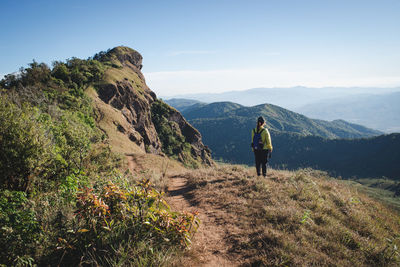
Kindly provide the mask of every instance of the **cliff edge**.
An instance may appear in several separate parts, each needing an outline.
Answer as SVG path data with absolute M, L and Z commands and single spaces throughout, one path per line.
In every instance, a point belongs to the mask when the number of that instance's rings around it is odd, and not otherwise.
M 104 76 L 95 86 L 97 93 L 92 95 L 113 108 L 113 110 L 104 105 L 97 104 L 99 122 L 103 120 L 109 122 L 107 127 L 102 127 L 110 139 L 118 136 L 115 131 L 125 136 L 142 150 L 148 153 L 170 156 L 190 166 L 197 166 L 201 164 L 212 165 L 211 152 L 202 142 L 200 132 L 190 125 L 178 111 L 158 99 L 155 94 L 146 84 L 145 79 L 141 71 L 143 57 L 136 51 L 128 47 L 120 46 L 105 52 L 101 52 L 95 55 L 94 59 L 98 60 L 107 66 Z M 131 153 L 126 148 L 130 146 L 121 142 L 119 150 L 127 154 Z M 103 118 L 114 112 L 113 118 Z

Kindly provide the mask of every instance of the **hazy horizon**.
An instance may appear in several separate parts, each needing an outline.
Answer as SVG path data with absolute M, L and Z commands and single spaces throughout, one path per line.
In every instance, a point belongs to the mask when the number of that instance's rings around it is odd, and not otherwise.
M 210 95 L 221 95 L 233 93 L 238 93 L 260 89 L 274 90 L 279 89 L 313 89 L 317 90 L 326 89 L 354 89 L 354 91 L 348 93 L 347 95 L 364 94 L 369 94 L 376 95 L 389 93 L 396 92 L 400 92 L 400 86 L 384 87 L 372 87 L 366 86 L 362 87 L 356 86 L 327 86 L 315 87 L 299 85 L 294 86 L 280 87 L 277 86 L 275 87 L 259 87 L 249 88 L 234 90 L 230 90 L 214 92 L 206 92 L 190 93 L 190 92 L 182 94 L 178 94 L 158 95 L 157 96 L 164 99 L 181 98 L 189 98 L 193 96 Z M 374 90 L 378 88 L 378 91 Z

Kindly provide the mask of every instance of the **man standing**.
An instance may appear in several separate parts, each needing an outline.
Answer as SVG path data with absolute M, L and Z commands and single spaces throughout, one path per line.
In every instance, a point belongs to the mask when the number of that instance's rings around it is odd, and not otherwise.
M 261 166 L 263 176 L 266 177 L 267 171 L 267 163 L 273 149 L 271 141 L 270 133 L 269 133 L 268 129 L 264 128 L 265 124 L 264 118 L 260 116 L 257 120 L 257 127 L 252 130 L 252 141 L 251 145 L 254 152 L 257 175 L 260 176 L 260 168 Z

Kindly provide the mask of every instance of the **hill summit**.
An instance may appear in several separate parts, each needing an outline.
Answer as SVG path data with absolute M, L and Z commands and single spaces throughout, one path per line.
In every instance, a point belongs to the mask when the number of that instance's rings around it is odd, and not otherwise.
M 163 153 L 176 158 L 181 161 L 191 165 L 199 163 L 211 164 L 210 150 L 202 143 L 200 133 L 186 121 L 179 112 L 157 99 L 156 94 L 146 85 L 144 76 L 141 72 L 142 64 L 142 56 L 136 51 L 128 47 L 120 46 L 107 51 L 96 54 L 94 58 L 109 66 L 97 86 L 97 93 L 91 93 L 92 97 L 100 114 L 99 119 L 100 126 L 109 135 L 115 135 L 116 130 L 124 135 L 126 139 L 132 142 L 148 153 L 158 154 Z M 115 111 L 97 101 L 99 99 L 120 112 L 122 117 L 114 119 L 104 118 L 104 114 L 112 115 Z M 114 139 L 114 145 L 122 152 L 128 154 L 132 152 L 126 150 L 127 145 Z

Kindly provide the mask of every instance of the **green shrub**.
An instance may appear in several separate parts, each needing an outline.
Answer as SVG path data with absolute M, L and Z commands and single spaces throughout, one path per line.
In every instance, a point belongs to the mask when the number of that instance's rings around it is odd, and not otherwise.
M 25 191 L 33 189 L 31 184 L 40 184 L 43 189 L 49 186 L 48 181 L 58 183 L 76 171 L 80 172 L 84 169 L 84 165 L 92 144 L 101 141 L 101 132 L 95 127 L 92 118 L 80 112 L 72 112 L 55 109 L 53 117 L 25 104 L 20 107 L 10 102 L 8 97 L 4 95 L 0 97 L 0 122 L 2 126 L 0 130 L 0 188 Z
M 167 250 L 172 247 L 187 247 L 190 243 L 191 235 L 197 228 L 199 222 L 195 214 L 172 212 L 160 193 L 150 186 L 148 180 L 127 188 L 123 188 L 111 182 L 96 191 L 92 188 L 82 188 L 77 194 L 77 203 L 76 218 L 78 222 L 75 228 L 59 239 L 58 247 L 62 247 L 67 256 L 64 261 L 68 264 L 77 264 L 77 262 L 69 262 L 69 259 L 89 261 L 97 264 L 107 261 L 114 261 L 118 259 L 118 254 L 114 254 L 113 250 L 117 248 L 121 251 L 121 245 L 132 250 L 132 244 L 146 243 L 149 251 L 156 251 Z M 133 262 L 139 255 L 129 255 L 128 262 Z
M 71 81 L 70 78 L 70 73 L 67 67 L 64 63 L 55 61 L 53 64 L 52 76 L 54 77 L 54 78 L 62 80 L 64 83 L 68 83 Z
M 81 171 L 75 171 L 75 172 L 65 177 L 61 182 L 59 188 L 60 195 L 62 199 L 68 203 L 72 202 L 76 200 L 76 196 L 80 187 L 89 185 L 88 184 L 88 177 L 84 175 L 85 174 Z
M 51 142 L 51 135 L 47 124 L 40 121 L 45 119 L 37 109 L 24 105 L 20 108 L 14 104 L 10 103 L 8 97 L 2 96 L 0 98 L 0 158 L 0 188 L 5 188 L 15 190 L 25 190 L 34 176 L 41 176 L 46 177 L 49 173 L 48 167 L 54 155 L 52 151 Z
M 22 260 L 22 259 L 29 260 L 33 254 L 35 245 L 40 232 L 40 228 L 34 213 L 32 209 L 29 206 L 29 202 L 24 192 L 4 190 L 0 192 L 0 246 L 2 249 L 0 251 L 0 263 L 8 265 L 16 264 L 12 262 L 17 259 Z
M 70 112 L 64 111 L 55 123 L 53 123 L 51 129 L 54 136 L 54 142 L 56 146 L 56 151 L 58 158 L 58 164 L 62 165 L 61 168 L 64 169 L 66 175 L 69 175 L 73 169 L 82 170 L 83 166 L 83 162 L 89 151 L 92 143 L 98 142 L 100 139 L 99 131 L 97 131 L 85 123 L 85 118 L 80 118 L 79 114 Z

